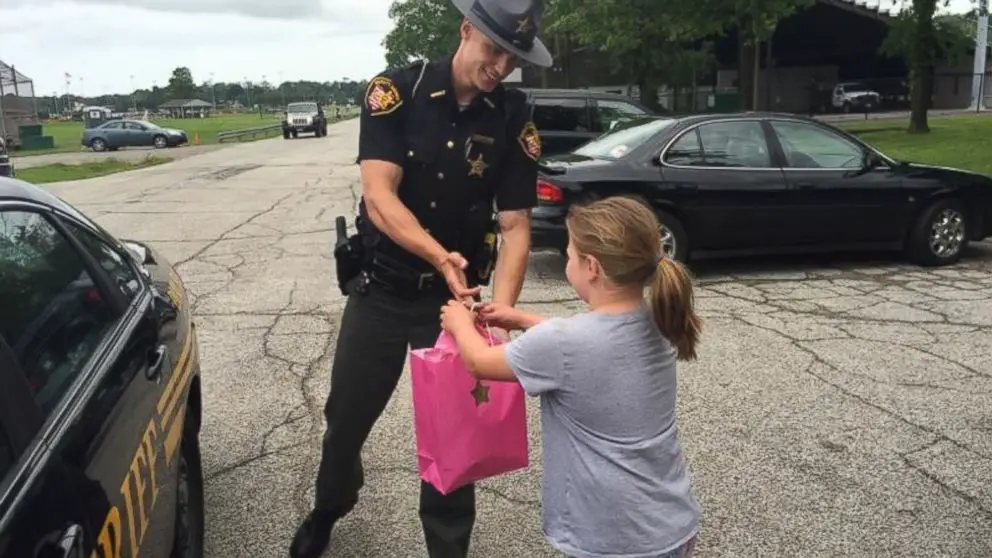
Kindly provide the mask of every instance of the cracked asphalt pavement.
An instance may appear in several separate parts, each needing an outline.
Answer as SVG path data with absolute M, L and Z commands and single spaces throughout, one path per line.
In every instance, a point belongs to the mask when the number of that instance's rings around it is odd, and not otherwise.
M 921 269 L 884 255 L 745 260 L 697 265 L 698 303 L 706 321 L 700 361 L 681 367 L 679 431 L 704 513 L 699 556 L 992 556 L 992 244 L 974 245 L 960 265 L 941 269 Z M 310 507 L 323 423 L 322 406 L 329 387 L 329 362 L 344 301 L 335 286 L 331 249 L 334 216 L 352 213 L 359 185 L 354 161 L 358 123 L 354 120 L 333 125 L 328 139 L 288 141 L 278 139 L 233 146 L 160 166 L 86 181 L 48 186 L 117 235 L 149 241 L 176 263 L 190 290 L 200 334 L 205 413 L 201 439 L 206 485 L 207 557 L 283 557 L 296 525 Z M 425 557 L 419 521 L 410 382 L 406 376 L 364 448 L 367 482 L 356 510 L 337 526 L 327 557 Z M 472 555 L 482 557 L 554 557 L 539 532 L 539 425 L 536 402 L 530 401 L 532 468 L 482 483 Z M 520 305 L 548 315 L 566 315 L 582 308 L 564 281 L 560 257 L 535 253 Z

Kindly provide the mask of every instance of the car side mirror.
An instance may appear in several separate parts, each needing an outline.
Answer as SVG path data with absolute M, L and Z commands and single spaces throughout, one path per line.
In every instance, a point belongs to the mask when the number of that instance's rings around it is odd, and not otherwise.
M 872 151 L 866 151 L 864 154 L 862 160 L 864 170 L 871 170 L 878 167 L 882 164 L 882 161 L 878 154 Z

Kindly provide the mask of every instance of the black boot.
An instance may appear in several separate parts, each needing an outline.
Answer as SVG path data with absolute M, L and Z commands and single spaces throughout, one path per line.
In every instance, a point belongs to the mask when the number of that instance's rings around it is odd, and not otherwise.
M 328 545 L 333 527 L 336 522 L 344 514 L 313 509 L 297 530 L 290 547 L 290 558 L 320 558 Z

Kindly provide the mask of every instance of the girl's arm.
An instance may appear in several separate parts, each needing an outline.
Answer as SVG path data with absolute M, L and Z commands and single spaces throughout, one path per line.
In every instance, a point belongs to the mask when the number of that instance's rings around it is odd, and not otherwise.
M 468 370 L 479 379 L 502 381 L 518 381 L 506 360 L 504 346 L 500 345 L 494 347 L 489 345 L 481 334 L 473 327 L 450 332 L 457 344 L 462 361 Z
M 519 325 L 521 330 L 525 331 L 545 321 L 545 317 L 535 314 L 520 311 L 520 323 Z

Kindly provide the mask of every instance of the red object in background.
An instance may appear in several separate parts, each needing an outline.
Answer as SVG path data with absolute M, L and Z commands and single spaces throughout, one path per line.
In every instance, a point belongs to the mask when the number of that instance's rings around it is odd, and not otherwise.
M 561 202 L 563 199 L 563 195 L 560 188 L 542 179 L 537 179 L 537 193 L 539 201 L 555 203 Z

